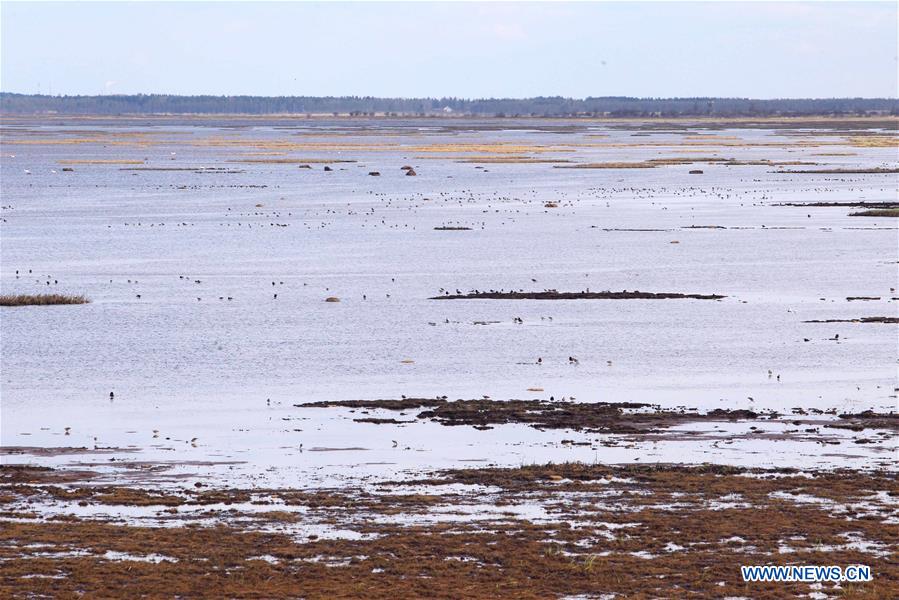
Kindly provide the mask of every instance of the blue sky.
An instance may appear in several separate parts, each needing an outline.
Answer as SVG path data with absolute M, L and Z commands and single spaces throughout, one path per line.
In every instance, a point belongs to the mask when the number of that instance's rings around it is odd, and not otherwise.
M 741 3 L 630 2 L 626 3 L 312 3 L 211 2 L 115 3 L 21 3 L 4 1 L 0 6 L 0 83 L 1 91 L 81 94 L 124 93 L 517 97 L 540 95 L 587 96 L 711 96 L 770 97 L 897 96 L 897 2 Z

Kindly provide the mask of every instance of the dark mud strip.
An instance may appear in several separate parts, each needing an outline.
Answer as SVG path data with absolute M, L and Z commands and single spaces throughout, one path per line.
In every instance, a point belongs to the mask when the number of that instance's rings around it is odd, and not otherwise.
M 776 203 L 771 206 L 805 207 L 843 207 L 866 208 L 878 209 L 899 208 L 899 202 L 878 202 L 857 201 L 853 202 L 811 202 L 789 203 Z
M 833 169 L 820 169 L 798 170 L 774 171 L 770 173 L 778 174 L 894 174 L 899 173 L 899 169 L 893 168 L 876 168 L 848 169 L 835 168 Z
M 463 294 L 449 294 L 428 298 L 434 300 L 479 299 L 528 300 L 565 300 L 588 299 L 612 299 L 616 300 L 639 299 L 685 299 L 720 300 L 727 296 L 712 294 L 655 293 L 625 290 L 618 292 L 605 291 L 599 292 L 560 292 L 552 290 L 540 292 L 502 292 L 492 291 L 484 292 L 476 291 Z
M 899 413 L 877 413 L 869 410 L 858 413 L 848 413 L 839 415 L 840 422 L 827 423 L 825 427 L 851 430 L 852 431 L 861 431 L 867 429 L 871 429 L 886 430 L 895 432 L 899 432 Z
M 131 447 L 96 447 L 92 449 L 84 447 L 44 447 L 22 446 L 0 446 L 0 456 L 7 455 L 25 455 L 49 457 L 72 455 L 124 453 L 135 453 L 141 450 Z
M 899 597 L 899 563 L 891 559 L 899 550 L 899 528 L 883 525 L 899 517 L 895 502 L 899 489 L 895 473 L 842 471 L 801 473 L 790 469 L 760 470 L 709 465 L 690 467 L 672 465 L 614 466 L 567 463 L 508 468 L 459 469 L 424 475 L 417 481 L 380 483 L 376 492 L 353 489 L 254 489 L 186 490 L 170 493 L 119 486 L 59 485 L 46 473 L 0 468 L 0 598 L 64 597 L 307 598 L 373 598 L 540 599 L 565 597 L 694 598 L 795 598 L 817 593 L 843 598 L 876 599 Z M 873 582 L 811 585 L 799 583 L 743 583 L 739 565 L 870 564 Z M 77 506 L 135 506 L 167 522 L 165 528 L 77 515 Z M 360 539 L 314 535 L 303 528 L 320 525 L 359 533 Z M 43 519 L 37 511 L 42 502 L 73 509 L 55 518 Z M 178 506 L 207 506 L 207 510 L 177 512 Z
M 899 323 L 899 318 L 895 317 L 886 317 L 879 316 L 875 317 L 864 317 L 852 319 L 837 319 L 815 320 L 808 320 L 802 322 L 804 323 L 878 323 L 895 324 Z
M 880 217 L 895 218 L 899 217 L 899 208 L 892 208 L 888 209 L 875 209 L 849 213 L 849 217 Z
M 582 163 L 570 165 L 558 165 L 553 168 L 592 169 L 618 169 L 651 168 L 676 165 L 690 165 L 699 163 L 708 164 L 714 164 L 726 166 L 811 166 L 820 164 L 816 162 L 796 161 L 786 161 L 778 162 L 767 160 L 742 160 L 713 157 L 673 157 L 669 158 L 648 159 L 640 162 L 614 162 L 592 163 Z M 696 170 L 690 174 L 702 174 L 702 170 Z
M 228 174 L 233 173 L 243 173 L 243 170 L 236 170 L 224 167 L 199 167 L 135 167 L 119 168 L 118 171 L 174 171 L 197 172 L 222 173 Z
M 650 131 L 664 133 L 692 132 L 694 130 L 718 131 L 732 129 L 784 129 L 791 130 L 783 133 L 794 133 L 806 135 L 820 135 L 820 132 L 806 133 L 806 129 L 824 130 L 825 132 L 838 131 L 855 136 L 872 136 L 879 137 L 896 131 L 896 121 L 890 118 L 857 120 L 851 119 L 841 120 L 828 117 L 802 117 L 797 119 L 772 117 L 767 119 L 751 120 L 731 119 L 723 118 L 719 120 L 668 120 L 656 122 L 646 121 L 642 122 L 634 121 L 610 122 L 605 126 L 611 129 L 631 131 Z M 870 131 L 876 129 L 884 129 L 884 133 Z
M 603 228 L 602 231 L 610 232 L 614 231 L 623 232 L 662 232 L 673 231 L 670 229 L 662 229 L 640 228 Z M 590 228 L 599 228 L 594 225 Z
M 649 404 L 628 402 L 614 403 L 575 403 L 538 400 L 509 400 L 505 401 L 481 400 L 404 399 L 400 400 L 330 401 L 293 405 L 298 408 L 344 408 L 368 410 L 379 409 L 402 411 L 425 409 L 414 417 L 419 420 L 430 420 L 446 426 L 470 426 L 480 429 L 489 429 L 497 425 L 510 424 L 522 424 L 538 429 L 564 429 L 600 433 L 633 434 L 647 434 L 681 424 L 702 421 L 724 421 L 770 419 L 780 416 L 775 413 L 758 413 L 747 410 L 727 410 L 719 409 L 706 413 L 683 410 L 664 410 Z M 364 417 L 354 420 L 362 422 L 395 424 L 401 421 Z

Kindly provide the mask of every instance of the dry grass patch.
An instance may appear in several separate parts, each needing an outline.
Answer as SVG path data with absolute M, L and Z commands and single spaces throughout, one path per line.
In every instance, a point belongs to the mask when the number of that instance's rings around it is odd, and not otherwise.
M 884 209 L 874 209 L 850 213 L 849 216 L 862 217 L 884 217 L 895 218 L 899 217 L 899 208 L 886 208 Z
M 215 493 L 184 490 L 182 504 L 229 502 L 229 509 L 181 515 L 167 527 L 126 525 L 67 514 L 42 520 L 34 510 L 46 485 L 7 484 L 2 489 L 22 507 L 0 526 L 0 597 L 108 597 L 275 598 L 382 598 L 537 599 L 561 597 L 696 598 L 746 597 L 771 599 L 805 597 L 815 588 L 800 583 L 746 584 L 740 578 L 740 564 L 871 564 L 876 578 L 868 583 L 817 586 L 840 598 L 889 598 L 899 592 L 899 570 L 894 559 L 899 537 L 896 527 L 883 526 L 895 519 L 896 476 L 887 472 L 799 472 L 787 470 L 752 470 L 721 466 L 636 465 L 623 467 L 566 463 L 507 468 L 480 468 L 445 471 L 417 481 L 381 482 L 377 495 L 357 490 L 222 490 Z M 476 520 L 438 518 L 454 510 L 483 512 L 484 505 L 538 506 L 552 518 L 532 519 L 498 511 Z M 309 522 L 350 529 L 362 535 L 359 539 L 295 535 L 294 525 Z M 261 493 L 281 502 L 268 511 L 248 512 L 238 505 Z M 94 504 L 92 486 L 75 486 L 73 497 L 62 501 Z M 440 489 L 446 484 L 463 484 L 465 492 Z M 410 484 L 425 491 L 412 494 L 403 492 Z M 216 516 L 217 525 L 200 525 Z
M 880 135 L 871 135 L 869 136 L 848 137 L 848 141 L 849 145 L 855 147 L 886 147 L 899 148 L 899 137 Z
M 41 305 L 60 305 L 85 304 L 91 301 L 82 295 L 48 294 L 38 294 L 34 295 L 20 294 L 5 294 L 0 296 L 0 306 L 6 306 L 11 307 L 18 306 Z

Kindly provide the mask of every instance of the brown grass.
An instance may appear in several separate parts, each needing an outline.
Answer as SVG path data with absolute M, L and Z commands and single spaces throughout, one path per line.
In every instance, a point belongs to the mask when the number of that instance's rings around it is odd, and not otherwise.
M 850 146 L 857 147 L 888 147 L 899 148 L 899 137 L 879 135 L 869 135 L 871 136 L 850 137 L 848 140 Z
M 849 216 L 874 217 L 884 217 L 895 218 L 899 217 L 899 208 L 887 208 L 885 209 L 874 209 L 850 213 Z
M 443 472 L 435 479 L 407 482 L 437 492 L 405 494 L 384 482 L 379 494 L 332 490 L 269 490 L 288 506 L 307 506 L 307 512 L 268 511 L 255 518 L 239 509 L 202 514 L 224 518 L 219 526 L 200 526 L 188 520 L 175 527 L 130 526 L 67 515 L 44 520 L 37 517 L 30 500 L 48 490 L 47 486 L 3 485 L 12 503 L 28 499 L 30 512 L 19 511 L 0 528 L 0 597 L 24 597 L 357 598 L 506 598 L 529 599 L 610 594 L 630 598 L 797 598 L 810 592 L 808 584 L 744 584 L 739 575 L 740 564 L 869 564 L 874 568 L 874 581 L 862 584 L 824 585 L 823 591 L 844 598 L 889 598 L 899 593 L 899 569 L 893 557 L 899 543 L 899 530 L 883 524 L 894 512 L 889 499 L 899 493 L 894 473 L 828 472 L 801 474 L 784 470 L 748 470 L 718 466 L 677 467 L 665 464 L 621 467 L 568 463 L 507 469 L 468 469 Z M 402 519 L 385 522 L 378 515 L 423 515 L 438 507 L 478 507 L 485 503 L 512 506 L 541 505 L 553 518 L 535 521 L 498 514 L 480 522 Z M 317 538 L 271 530 L 271 525 L 318 519 L 371 536 L 360 540 Z M 155 553 L 165 558 L 160 564 L 109 558 L 108 550 L 140 557 Z M 886 556 L 875 556 L 846 543 L 856 537 L 884 550 Z M 222 490 L 217 501 L 246 503 L 247 490 Z M 71 502 L 96 503 L 92 489 L 80 487 Z M 472 484 L 472 491 L 456 494 L 439 490 L 448 483 Z M 183 504 L 205 503 L 207 492 L 184 492 Z M 796 495 L 808 495 L 838 504 L 795 501 Z M 484 486 L 497 486 L 502 493 L 492 496 Z
M 6 307 L 37 305 L 60 305 L 85 304 L 91 301 L 82 295 L 48 294 L 38 294 L 34 295 L 20 294 L 4 294 L 0 296 L 0 306 L 8 306 Z

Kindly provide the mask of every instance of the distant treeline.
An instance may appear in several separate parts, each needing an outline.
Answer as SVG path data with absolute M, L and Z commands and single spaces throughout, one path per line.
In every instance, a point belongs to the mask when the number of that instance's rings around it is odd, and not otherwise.
M 728 98 L 669 98 L 591 97 L 583 99 L 556 97 L 514 99 L 410 98 L 277 96 L 209 96 L 143 95 L 58 96 L 0 93 L 0 112 L 11 114 L 35 114 L 40 113 L 113 115 L 124 114 L 236 114 L 259 115 L 282 114 L 325 114 L 362 116 L 383 115 L 467 115 L 509 117 L 603 116 L 612 117 L 648 117 L 705 116 L 734 117 L 836 115 L 899 115 L 899 101 L 893 98 L 768 99 Z

